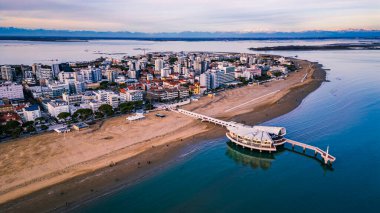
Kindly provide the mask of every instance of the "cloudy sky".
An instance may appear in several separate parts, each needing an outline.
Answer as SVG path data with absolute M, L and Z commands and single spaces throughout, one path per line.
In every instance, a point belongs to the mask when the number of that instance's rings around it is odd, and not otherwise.
M 0 0 L 0 26 L 8 26 L 30 28 L 111 31 L 167 32 L 194 31 L 293 31 L 316 30 L 365 29 L 380 29 L 380 0 L 252 0 L 120 0 Z

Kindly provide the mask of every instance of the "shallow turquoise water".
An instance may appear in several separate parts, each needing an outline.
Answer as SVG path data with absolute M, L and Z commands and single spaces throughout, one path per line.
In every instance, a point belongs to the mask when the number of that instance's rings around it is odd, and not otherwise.
M 327 76 L 331 82 L 324 83 L 318 90 L 308 96 L 298 108 L 287 114 L 265 123 L 269 125 L 283 126 L 287 128 L 289 138 L 317 146 L 323 149 L 330 145 L 330 151 L 337 159 L 332 169 L 327 168 L 315 159 L 287 150 L 271 155 L 248 153 L 227 145 L 225 137 L 210 141 L 205 141 L 201 149 L 177 164 L 140 183 L 84 205 L 76 210 L 82 212 L 226 212 L 322 212 L 380 212 L 378 205 L 380 201 L 380 79 L 380 51 L 320 51 L 318 52 L 297 52 L 298 57 L 320 62 L 330 69 Z M 290 52 L 280 52 L 284 55 L 296 55 Z

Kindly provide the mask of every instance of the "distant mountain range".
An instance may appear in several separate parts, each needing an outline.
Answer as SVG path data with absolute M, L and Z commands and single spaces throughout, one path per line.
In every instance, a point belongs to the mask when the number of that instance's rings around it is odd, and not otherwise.
M 82 40 L 93 39 L 130 39 L 153 40 L 218 40 L 239 39 L 243 40 L 252 39 L 317 39 L 340 38 L 380 38 L 380 30 L 354 30 L 332 31 L 314 31 L 292 32 L 201 32 L 189 31 L 173 33 L 154 33 L 132 32 L 125 31 L 115 32 L 81 31 L 59 30 L 33 29 L 29 29 L 9 27 L 0 27 L 0 39 L 15 39 L 38 40 L 59 40 L 78 39 Z

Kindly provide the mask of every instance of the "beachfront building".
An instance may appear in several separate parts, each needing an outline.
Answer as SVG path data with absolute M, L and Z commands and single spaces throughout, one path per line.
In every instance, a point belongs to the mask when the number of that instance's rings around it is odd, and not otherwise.
M 277 151 L 276 146 L 283 145 L 287 140 L 283 137 L 286 133 L 286 129 L 282 127 L 259 126 L 255 126 L 251 127 L 251 126 L 236 125 L 227 127 L 228 131 L 226 135 L 232 142 L 241 146 L 252 149 L 263 151 Z
M 112 93 L 108 93 L 107 96 L 107 104 L 111 105 L 113 108 L 117 108 L 119 106 L 120 102 L 119 96 L 116 94 Z
M 34 105 L 27 107 L 23 108 L 23 114 L 26 121 L 34 121 L 36 118 L 41 117 L 41 113 L 40 108 L 38 105 Z
M 0 99 L 5 98 L 12 100 L 17 99 L 24 99 L 23 86 L 15 83 L 10 82 L 6 82 L 2 84 L 0 84 Z
M 129 90 L 125 92 L 126 96 L 126 101 L 143 101 L 143 91 L 137 90 Z
M 69 105 L 65 102 L 61 100 L 54 100 L 49 102 L 48 101 L 47 106 L 48 112 L 51 116 L 56 117 L 62 112 L 70 112 Z
M 188 89 L 184 88 L 165 88 L 161 89 L 157 89 L 149 91 L 148 90 L 148 95 L 150 99 L 158 101 L 169 101 L 177 99 L 184 99 L 189 97 L 190 95 Z
M 93 111 L 94 112 L 98 111 L 99 107 L 103 104 L 105 104 L 105 102 L 94 100 L 90 100 L 88 104 L 89 104 L 90 107 Z

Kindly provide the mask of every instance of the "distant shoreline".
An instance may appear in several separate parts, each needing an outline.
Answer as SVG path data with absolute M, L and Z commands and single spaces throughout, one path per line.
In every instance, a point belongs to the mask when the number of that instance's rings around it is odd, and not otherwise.
M 340 44 L 318 45 L 291 45 L 281 46 L 265 47 L 249 48 L 249 50 L 254 51 L 303 51 L 324 50 L 380 50 L 380 43 L 376 42 L 371 42 L 373 43 L 354 43 Z
M 349 40 L 353 40 L 364 39 L 362 40 L 371 39 L 380 39 L 380 37 L 361 37 L 357 38 L 349 37 L 291 37 L 101 37 L 103 36 L 95 37 L 75 37 L 45 36 L 0 36 L 0 41 L 8 40 L 17 41 L 25 41 L 60 42 L 87 42 L 93 40 L 126 40 L 149 41 L 190 41 L 188 42 L 195 41 L 250 41 L 250 40 L 254 41 L 277 40 L 328 40 L 332 39 L 337 40 L 341 40 L 345 39 Z

